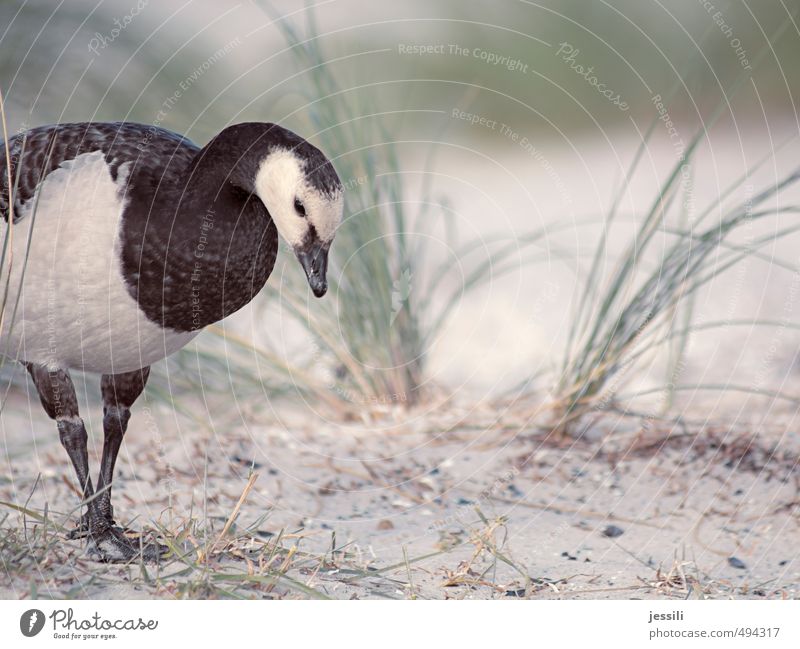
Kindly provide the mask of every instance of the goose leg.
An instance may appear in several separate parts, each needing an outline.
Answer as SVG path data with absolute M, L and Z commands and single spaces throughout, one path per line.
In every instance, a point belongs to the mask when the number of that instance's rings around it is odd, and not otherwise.
M 104 444 L 100 472 L 98 479 L 98 492 L 105 488 L 98 497 L 100 511 L 113 526 L 113 508 L 111 504 L 111 484 L 117 456 L 130 418 L 130 407 L 143 391 L 151 369 L 147 367 L 140 370 L 116 375 L 103 375 L 101 385 L 104 408 Z
M 68 372 L 61 369 L 49 370 L 43 366 L 27 363 L 26 367 L 36 387 L 41 403 L 49 417 L 56 421 L 61 442 L 68 454 L 78 478 L 79 485 L 82 489 L 84 499 L 90 498 L 94 493 L 88 469 L 87 435 L 83 422 L 80 417 L 74 387 Z
M 104 416 L 103 424 L 104 430 L 104 443 L 100 471 L 97 483 L 97 494 L 98 509 L 112 527 L 117 527 L 113 517 L 113 507 L 111 503 L 111 491 L 113 474 L 117 457 L 130 417 L 130 407 L 141 394 L 149 377 L 150 367 L 122 374 L 106 374 L 102 376 L 101 385 Z M 79 525 L 69 534 L 69 538 L 80 538 L 88 534 L 88 514 L 83 516 Z
M 77 476 L 84 500 L 88 500 L 86 517 L 89 539 L 88 554 L 101 561 L 112 562 L 125 562 L 140 557 L 140 549 L 113 526 L 100 508 L 99 499 L 93 498 L 94 492 L 89 473 L 87 444 L 88 438 L 84 423 L 80 417 L 74 387 L 68 371 L 61 369 L 49 369 L 40 365 L 26 364 L 46 413 L 56 422 L 61 442 L 67 452 Z M 155 560 L 162 553 L 160 548 L 145 547 L 141 554 L 145 560 Z
M 130 546 L 131 542 L 114 523 L 111 499 L 111 489 L 114 469 L 119 450 L 130 418 L 130 408 L 143 391 L 151 369 L 146 367 L 140 370 L 119 374 L 106 374 L 102 376 L 101 387 L 104 409 L 104 441 L 98 485 L 97 507 L 99 515 L 103 517 L 108 528 L 112 530 L 116 538 L 122 538 Z M 155 543 L 144 546 L 141 550 L 142 556 L 147 561 L 157 561 L 168 549 Z M 109 541 L 97 541 L 97 548 L 103 551 L 103 544 Z M 139 548 L 134 544 L 135 556 L 138 556 Z M 122 560 L 129 560 L 129 555 Z

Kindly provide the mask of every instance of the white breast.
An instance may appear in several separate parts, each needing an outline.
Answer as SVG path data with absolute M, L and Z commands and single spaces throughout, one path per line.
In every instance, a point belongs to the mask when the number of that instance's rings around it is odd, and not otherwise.
M 10 274 L 8 254 L 0 276 L 0 306 L 3 292 L 8 285 L 0 339 L 0 353 L 8 357 L 53 367 L 72 368 L 105 373 L 118 373 L 139 369 L 163 358 L 187 344 L 199 332 L 181 333 L 164 329 L 148 320 L 126 289 L 120 266 L 120 223 L 125 204 L 123 196 L 128 174 L 127 164 L 120 167 L 115 183 L 101 151 L 81 155 L 49 174 L 37 191 L 37 199 L 29 201 L 13 228 L 13 258 Z M 3 237 L 8 237 L 8 225 L 0 220 Z

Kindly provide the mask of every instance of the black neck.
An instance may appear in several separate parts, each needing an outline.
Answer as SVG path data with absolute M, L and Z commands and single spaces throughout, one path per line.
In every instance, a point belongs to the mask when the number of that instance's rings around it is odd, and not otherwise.
M 255 174 L 261 161 L 276 143 L 270 135 L 271 124 L 236 125 L 225 130 L 200 151 L 182 175 L 182 181 L 170 186 L 157 185 L 158 179 L 131 177 L 132 200 L 125 212 L 123 232 L 123 269 L 131 291 L 148 318 L 162 326 L 182 331 L 198 330 L 220 320 L 249 303 L 264 285 L 274 266 L 278 245 L 276 229 L 265 206 L 252 192 Z

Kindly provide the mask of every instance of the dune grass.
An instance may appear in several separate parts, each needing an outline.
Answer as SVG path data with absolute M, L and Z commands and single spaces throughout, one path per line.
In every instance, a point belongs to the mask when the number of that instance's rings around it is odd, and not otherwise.
M 330 155 L 348 189 L 346 219 L 334 245 L 328 300 L 310 301 L 303 275 L 289 263 L 287 274 L 275 277 L 254 307 L 259 317 L 278 302 L 315 351 L 299 360 L 277 345 L 258 346 L 223 326 L 212 327 L 195 345 L 156 367 L 147 395 L 207 427 L 211 418 L 192 410 L 183 395 L 234 395 L 241 401 L 258 401 L 267 387 L 270 396 L 297 390 L 344 415 L 366 410 L 373 404 L 409 406 L 431 396 L 424 355 L 465 295 L 514 265 L 520 247 L 538 242 L 545 232 L 532 232 L 519 240 L 496 238 L 491 252 L 482 240 L 459 244 L 452 259 L 441 259 L 424 235 L 453 230 L 446 200 L 435 197 L 431 184 L 412 190 L 385 115 L 336 82 L 312 22 L 303 38 L 291 24 L 280 22 L 295 68 L 309 84 L 305 133 Z M 413 557 L 403 548 L 403 561 L 389 563 L 363 557 L 332 533 L 329 551 L 307 551 L 302 529 L 274 529 L 260 518 L 244 526 L 239 518 L 256 475 L 251 473 L 240 498 L 221 520 L 193 512 L 186 519 L 146 530 L 171 548 L 170 563 L 162 569 L 133 564 L 100 570 L 82 556 L 80 544 L 63 541 L 63 531 L 74 523 L 76 511 L 63 514 L 2 502 L 13 514 L 0 514 L 0 571 L 17 585 L 29 581 L 22 597 L 79 597 L 117 587 L 133 589 L 133 594 L 179 598 L 329 598 L 328 586 L 351 586 L 362 596 L 424 597 L 421 583 L 435 575 L 438 595 L 472 597 L 476 592 L 505 597 L 532 597 L 538 587 L 555 590 L 569 575 L 548 581 L 532 574 L 506 547 L 508 519 L 487 516 L 476 507 L 477 523 L 436 552 Z M 715 218 L 727 193 L 690 224 L 680 209 L 680 173 L 703 136 L 699 132 L 686 158 L 673 169 L 609 282 L 599 287 L 596 273 L 590 273 L 558 380 L 558 428 L 573 435 L 585 414 L 602 406 L 610 383 L 654 350 L 670 346 L 670 368 L 679 366 L 690 334 L 715 323 L 693 324 L 692 298 L 701 287 L 748 256 L 759 256 L 759 247 L 798 230 L 793 225 L 743 247 L 729 243 L 729 237 L 750 221 L 800 212 L 796 205 L 770 210 L 769 201 L 800 178 L 794 172 Z M 656 570 L 648 583 L 631 587 L 685 597 L 698 590 L 713 594 L 716 585 L 678 561 L 669 571 Z M 672 240 L 657 270 L 644 271 L 642 261 L 665 234 Z M 492 498 L 519 507 L 542 508 L 541 504 L 515 499 Z M 495 579 L 498 566 L 511 569 L 514 581 Z M 3 243 L 2 269 L 13 261 L 6 255 L 11 233 Z M 419 567 L 432 558 L 441 559 L 435 570 Z M 464 277 L 453 272 L 454 259 L 464 264 Z M 599 242 L 593 267 L 599 263 L 605 241 Z M 798 462 L 791 457 L 786 463 L 792 471 Z M 646 450 L 656 452 L 664 446 L 659 442 Z M 559 516 L 569 510 L 559 503 Z M 3 297 L 0 314 L 7 312 Z
M 469 240 L 458 245 L 450 258 L 444 259 L 431 246 L 437 235 L 459 240 L 446 198 L 436 197 L 431 174 L 424 174 L 420 188 L 412 187 L 395 140 L 396 115 L 379 111 L 367 93 L 340 84 L 309 9 L 303 36 L 293 23 L 261 4 L 284 36 L 288 50 L 284 53 L 307 100 L 300 110 L 284 117 L 330 155 L 347 189 L 345 217 L 332 250 L 329 297 L 312 302 L 302 274 L 289 263 L 287 272 L 270 280 L 264 295 L 253 305 L 260 317 L 276 302 L 304 338 L 300 345 L 313 352 L 298 357 L 281 345 L 256 345 L 223 326 L 212 327 L 199 343 L 173 357 L 164 368 L 155 368 L 152 395 L 174 405 L 185 392 L 237 390 L 241 394 L 301 392 L 345 414 L 376 404 L 410 406 L 425 398 L 431 387 L 426 372 L 426 354 L 465 295 L 497 277 L 523 247 L 540 241 L 544 231 L 513 239 Z M 676 162 L 612 275 L 603 286 L 598 285 L 606 240 L 621 200 L 658 122 L 653 120 L 609 213 L 573 318 L 567 348 L 555 381 L 561 427 L 569 427 L 600 402 L 609 381 L 654 347 L 669 344 L 672 369 L 679 365 L 693 327 L 691 301 L 699 288 L 761 247 L 796 230 L 789 226 L 742 249 L 728 243 L 728 237 L 746 223 L 796 211 L 796 206 L 784 206 L 778 212 L 762 206 L 799 179 L 796 172 L 757 193 L 746 205 L 723 208 L 722 203 L 747 177 L 739 179 L 689 225 L 680 200 L 682 172 L 693 164 L 692 156 L 723 108 L 722 103 L 690 142 L 683 159 Z M 643 276 L 642 260 L 654 254 L 664 235 L 672 237 L 661 264 Z M 0 262 L 4 269 L 25 261 L 11 259 L 12 225 L 4 238 Z M 2 286 L 0 319 L 14 317 Z M 4 106 L 0 98 L 4 142 L 8 141 Z M 775 42 L 791 22 L 786 21 L 770 41 Z M 734 95 L 745 79 L 740 76 L 728 97 Z M 768 52 L 766 45 L 753 63 Z
M 367 410 L 374 405 L 410 407 L 431 395 L 425 355 L 464 296 L 503 273 L 520 249 L 544 237 L 544 229 L 521 238 L 504 237 L 459 241 L 446 198 L 435 197 L 430 174 L 424 173 L 418 196 L 412 196 L 411 180 L 400 161 L 394 134 L 397 114 L 378 111 L 369 97 L 339 84 L 317 33 L 313 11 L 308 11 L 304 36 L 287 20 L 265 8 L 285 38 L 292 66 L 307 104 L 281 122 L 300 123 L 299 130 L 330 156 L 345 187 L 345 219 L 339 229 L 331 252 L 328 296 L 323 301 L 309 300 L 309 290 L 301 273 L 291 265 L 285 274 L 270 279 L 262 297 L 253 304 L 264 313 L 276 302 L 303 335 L 304 357 L 279 346 L 256 346 L 221 327 L 212 327 L 204 345 L 203 375 L 212 376 L 217 369 L 232 368 L 253 387 L 268 381 L 272 395 L 294 389 L 344 414 Z M 443 238 L 455 246 L 451 258 L 437 257 L 432 241 Z M 196 365 L 196 361 L 185 357 L 179 364 Z M 429 150 L 429 163 L 436 152 Z M 231 353 L 235 363 L 224 357 Z
M 560 425 L 568 427 L 595 406 L 611 378 L 643 355 L 642 344 L 648 352 L 654 350 L 653 337 L 665 327 L 670 332 L 680 322 L 675 316 L 676 309 L 712 279 L 761 247 L 774 241 L 776 234 L 756 240 L 745 250 L 733 248 L 715 257 L 715 266 L 709 267 L 709 260 L 733 231 L 752 220 L 799 213 L 800 207 L 793 206 L 771 209 L 756 209 L 782 190 L 800 180 L 800 171 L 790 174 L 753 197 L 751 201 L 726 211 L 720 220 L 695 230 L 680 230 L 664 254 L 663 262 L 632 290 L 641 258 L 653 253 L 654 234 L 662 227 L 665 212 L 673 198 L 661 195 L 641 226 L 634 245 L 629 248 L 596 306 L 585 311 L 573 347 L 567 356 L 559 386 L 559 394 L 564 403 Z M 685 323 L 681 329 L 677 354 L 681 353 L 694 327 Z M 786 236 L 800 230 L 797 225 L 780 230 L 778 236 Z M 668 181 L 667 192 L 671 192 L 677 170 Z M 668 333 L 660 339 L 676 340 L 676 336 Z M 713 211 L 711 206 L 703 216 Z
M 641 358 L 667 344 L 669 356 L 669 376 L 677 374 L 690 336 L 695 328 L 692 322 L 693 300 L 699 289 L 749 256 L 761 257 L 759 249 L 800 230 L 796 225 L 778 228 L 772 233 L 741 246 L 728 242 L 733 233 L 758 220 L 800 213 L 800 205 L 770 206 L 769 201 L 800 181 L 800 167 L 732 207 L 725 202 L 777 153 L 777 148 L 734 182 L 689 222 L 685 204 L 681 179 L 691 174 L 695 151 L 749 76 L 742 73 L 706 121 L 697 130 L 680 159 L 672 167 L 607 282 L 603 285 L 598 280 L 609 229 L 617 215 L 617 210 L 658 123 L 654 118 L 639 147 L 621 188 L 606 217 L 603 234 L 597 247 L 576 308 L 556 389 L 556 434 L 579 435 L 579 424 L 586 414 L 603 409 L 616 398 L 620 385 L 607 394 L 611 380 L 626 374 Z M 754 68 L 791 24 L 786 20 L 754 59 Z M 674 391 L 682 388 L 668 381 L 666 403 L 670 405 Z M 660 259 L 651 270 L 643 270 L 643 260 Z M 770 324 L 751 319 L 750 325 Z M 728 322 L 718 322 L 710 326 L 727 326 Z M 668 96 L 673 96 L 678 89 L 677 83 Z M 767 258 L 770 263 L 781 265 L 780 261 Z
M 397 115 L 379 111 L 368 93 L 340 84 L 317 31 L 312 10 L 307 11 L 304 31 L 263 5 L 285 38 L 289 63 L 306 102 L 297 112 L 274 118 L 292 124 L 330 155 L 346 188 L 345 218 L 332 249 L 329 296 L 322 301 L 312 300 L 301 272 L 290 262 L 285 273 L 274 276 L 254 305 L 255 319 L 274 317 L 271 307 L 277 303 L 301 336 L 299 356 L 281 342 L 256 344 L 225 326 L 213 326 L 195 344 L 155 367 L 149 394 L 180 410 L 182 395 L 236 391 L 243 399 L 249 395 L 300 393 L 346 416 L 377 405 L 410 407 L 434 393 L 426 371 L 426 354 L 463 298 L 514 265 L 521 248 L 541 241 L 544 229 L 514 239 L 499 237 L 464 241 L 445 259 L 431 246 L 437 237 L 459 240 L 447 199 L 437 196 L 429 173 L 417 188 L 405 170 L 395 138 Z M 561 368 L 552 380 L 556 384 L 558 428 L 567 430 L 587 412 L 597 408 L 612 378 L 623 374 L 648 352 L 667 344 L 673 369 L 679 365 L 693 328 L 691 301 L 701 287 L 748 255 L 759 256 L 758 248 L 795 231 L 792 226 L 741 249 L 727 242 L 730 235 L 746 223 L 778 215 L 763 205 L 799 178 L 795 173 L 756 194 L 749 203 L 727 208 L 718 220 L 713 220 L 727 196 L 747 179 L 742 177 L 690 224 L 682 210 L 681 179 L 703 137 L 721 111 L 721 105 L 690 142 L 683 159 L 676 162 L 610 279 L 598 286 L 606 239 L 622 198 L 658 122 L 653 120 L 610 211 L 575 312 Z M 665 235 L 672 238 L 660 265 L 644 274 L 642 260 L 655 254 Z M 13 231 L 10 227 L 3 243 L 2 265 L 13 263 L 8 252 Z M 10 317 L 4 290 L 0 317 Z M 780 213 L 790 213 L 797 208 L 784 205 Z M 771 41 L 777 40 L 787 21 Z
M 309 302 L 303 274 L 291 270 L 277 282 L 270 282 L 257 308 L 265 309 L 277 299 L 314 351 L 303 360 L 279 347 L 257 347 L 221 328 L 211 330 L 218 339 L 205 348 L 210 367 L 236 369 L 243 381 L 257 389 L 266 380 L 275 394 L 297 390 L 343 414 L 367 410 L 371 404 L 410 406 L 431 395 L 425 355 L 460 302 L 470 292 L 495 279 L 516 260 L 521 248 L 539 242 L 546 232 L 534 231 L 513 240 L 501 238 L 464 242 L 445 260 L 429 245 L 437 233 L 457 241 L 446 198 L 436 197 L 428 173 L 416 197 L 402 166 L 387 114 L 379 112 L 365 96 L 339 84 L 314 23 L 314 12 L 309 9 L 303 36 L 292 23 L 265 7 L 285 38 L 294 71 L 308 100 L 302 111 L 310 138 L 330 155 L 347 189 L 345 217 L 333 247 L 329 300 Z M 757 164 L 689 222 L 682 195 L 682 177 L 693 172 L 693 155 L 726 106 L 722 101 L 689 142 L 683 158 L 675 163 L 610 278 L 602 286 L 598 283 L 608 235 L 623 196 L 659 122 L 653 119 L 608 215 L 576 308 L 560 370 L 554 375 L 557 431 L 571 432 L 586 413 L 603 407 L 608 386 L 649 353 L 667 346 L 671 376 L 681 364 L 694 326 L 692 304 L 698 290 L 748 256 L 760 257 L 759 249 L 798 230 L 792 225 L 741 247 L 730 242 L 730 237 L 748 223 L 798 211 L 796 206 L 769 207 L 768 202 L 800 179 L 796 171 L 757 192 L 744 203 L 728 207 L 723 203 L 769 159 Z M 659 253 L 664 261 L 645 272 L 642 261 Z M 727 94 L 729 101 L 747 80 L 742 74 Z M 774 44 L 791 23 L 786 20 L 769 41 Z M 754 59 L 754 68 L 770 49 L 767 43 Z M 669 408 L 676 386 L 670 386 L 665 408 Z M 463 279 L 453 272 L 456 261 L 464 270 Z M 230 353 L 236 362 L 220 361 Z M 670 97 L 681 87 L 677 81 Z

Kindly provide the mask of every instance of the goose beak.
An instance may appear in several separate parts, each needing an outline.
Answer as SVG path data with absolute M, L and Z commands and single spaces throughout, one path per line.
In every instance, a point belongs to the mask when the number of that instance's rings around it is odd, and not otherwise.
M 296 255 L 305 272 L 310 287 L 315 296 L 319 298 L 325 295 L 327 288 L 327 279 L 326 279 L 328 255 L 328 247 L 316 240 L 310 244 L 295 250 Z

